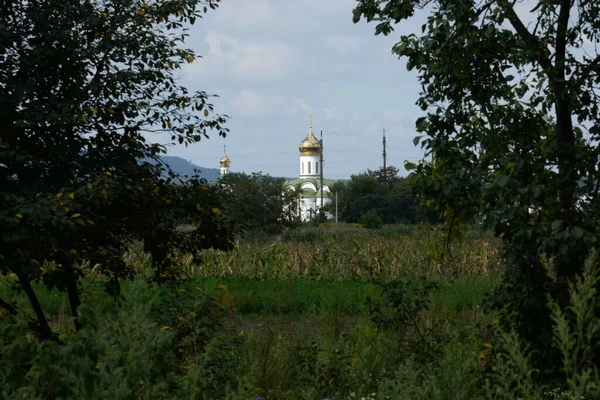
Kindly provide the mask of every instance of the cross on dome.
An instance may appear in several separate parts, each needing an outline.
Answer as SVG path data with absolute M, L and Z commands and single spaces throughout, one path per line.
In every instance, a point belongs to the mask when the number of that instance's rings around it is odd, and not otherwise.
M 224 150 L 224 154 L 220 161 L 220 164 L 222 168 L 229 168 L 230 164 L 230 159 L 227 157 L 226 152 L 226 145 L 223 146 Z
M 309 131 L 308 135 L 300 144 L 299 148 L 301 155 L 317 155 L 321 154 L 322 148 L 321 142 L 315 137 L 312 128 L 312 119 L 313 115 L 309 113 L 310 122 Z

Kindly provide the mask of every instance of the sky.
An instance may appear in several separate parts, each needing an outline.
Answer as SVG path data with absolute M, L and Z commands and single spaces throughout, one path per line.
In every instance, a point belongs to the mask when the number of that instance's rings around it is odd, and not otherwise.
M 168 147 L 168 154 L 186 159 L 201 167 L 218 168 L 225 144 L 233 172 L 262 172 L 275 176 L 292 178 L 299 176 L 298 145 L 308 134 L 309 114 L 313 114 L 313 130 L 318 138 L 323 131 L 324 149 L 324 177 L 331 179 L 346 179 L 355 174 L 382 166 L 382 130 L 386 129 L 388 164 L 398 167 L 402 175 L 407 174 L 403 167 L 405 161 L 415 162 L 423 157 L 423 151 L 412 143 L 416 135 L 415 120 L 425 114 L 415 105 L 420 89 L 416 71 L 407 71 L 406 62 L 390 52 L 402 34 L 419 33 L 427 15 L 425 10 L 396 26 L 390 36 L 374 35 L 376 23 L 352 23 L 352 12 L 357 0 L 222 0 L 218 8 L 211 11 L 190 28 L 186 47 L 193 49 L 199 57 L 194 63 L 185 65 L 179 77 L 181 83 L 191 90 L 202 90 L 220 97 L 212 99 L 216 112 L 230 116 L 226 126 L 231 130 L 225 139 L 213 133 L 210 138 L 186 147 L 180 145 Z M 515 10 L 528 27 L 537 20 L 533 0 L 525 0 L 515 5 Z M 582 37 L 583 49 L 575 51 L 580 57 L 586 49 L 596 53 L 589 39 Z
M 386 129 L 388 164 L 396 166 L 405 174 L 402 166 L 406 160 L 415 161 L 423 157 L 421 149 L 413 145 L 415 120 L 423 114 L 415 104 L 420 88 L 415 71 L 408 72 L 404 61 L 392 54 L 391 49 L 402 33 L 417 32 L 423 22 L 416 19 L 405 23 L 390 36 L 374 35 L 376 23 L 352 23 L 352 15 L 356 0 L 223 0 L 218 9 L 211 11 L 190 28 L 186 47 L 193 49 L 201 57 L 181 70 L 180 83 L 192 90 L 202 90 L 220 97 L 212 99 L 216 112 L 230 116 L 226 126 L 231 130 L 225 139 L 214 133 L 209 138 L 188 147 L 178 145 L 169 147 L 168 154 L 186 159 L 201 167 L 218 168 L 225 144 L 233 172 L 261 172 L 275 176 L 298 177 L 298 145 L 308 134 L 309 114 L 313 114 L 313 130 L 317 137 L 323 132 L 324 150 L 324 177 L 331 179 L 341 179 L 382 165 L 382 129 Z

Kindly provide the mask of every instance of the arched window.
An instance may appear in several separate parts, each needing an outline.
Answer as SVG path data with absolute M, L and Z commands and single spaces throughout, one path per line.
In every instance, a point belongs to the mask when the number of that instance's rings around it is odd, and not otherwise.
M 309 160 L 308 165 L 308 174 L 312 173 L 311 172 L 311 163 Z
M 304 162 L 302 162 L 301 165 L 301 173 L 304 174 Z
M 316 174 L 319 174 L 319 162 L 316 162 Z

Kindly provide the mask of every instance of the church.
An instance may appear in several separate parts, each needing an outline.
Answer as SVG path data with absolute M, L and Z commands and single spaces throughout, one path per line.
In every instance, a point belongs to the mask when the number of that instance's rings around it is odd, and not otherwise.
M 227 155 L 226 152 L 226 146 L 222 146 L 224 147 L 224 154 L 222 158 L 220 160 L 220 176 L 223 176 L 229 173 L 230 164 L 230 160 Z
M 298 196 L 298 205 L 300 217 L 302 221 L 307 221 L 315 218 L 323 207 L 331 203 L 330 191 L 330 187 L 336 181 L 322 178 L 324 172 L 322 163 L 323 147 L 322 141 L 318 140 L 315 136 L 312 129 L 312 116 L 311 114 L 308 136 L 299 144 L 299 178 L 288 181 L 285 184 L 286 189 L 294 191 Z M 327 217 L 331 217 L 330 213 L 326 213 Z
M 302 221 L 308 221 L 314 219 L 319 213 L 322 208 L 331 203 L 330 191 L 330 187 L 336 181 L 329 179 L 324 179 L 322 176 L 324 172 L 322 162 L 323 148 L 322 141 L 316 138 L 312 129 L 312 115 L 310 115 L 309 131 L 307 137 L 299 144 L 299 178 L 291 180 L 285 182 L 284 190 L 290 190 L 297 194 L 299 215 Z M 230 161 L 224 150 L 224 154 L 220 161 L 220 175 L 223 176 L 229 173 Z M 331 218 L 331 213 L 326 213 L 327 218 Z

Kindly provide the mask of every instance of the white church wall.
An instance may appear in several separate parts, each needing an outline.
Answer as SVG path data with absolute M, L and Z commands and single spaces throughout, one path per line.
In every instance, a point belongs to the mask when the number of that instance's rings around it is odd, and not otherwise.
M 320 157 L 319 155 L 300 155 L 300 178 L 316 177 L 320 176 L 320 167 L 319 163 Z M 309 170 L 309 164 L 310 166 L 310 173 Z M 319 172 L 316 172 L 318 168 Z
M 319 195 L 318 197 L 314 197 L 302 198 L 300 201 L 300 216 L 302 221 L 308 221 L 314 218 L 318 213 L 321 207 L 321 199 Z M 323 197 L 323 205 L 324 207 L 329 204 L 331 204 L 331 199 L 327 197 Z M 329 213 L 325 213 L 327 217 L 330 218 L 333 216 Z
M 317 189 L 314 183 L 310 182 L 303 182 L 300 187 L 302 189 L 300 190 L 309 189 L 314 191 L 318 190 Z

